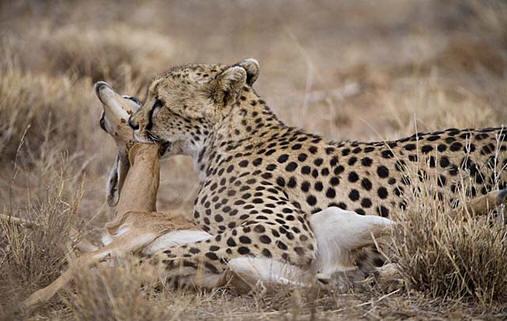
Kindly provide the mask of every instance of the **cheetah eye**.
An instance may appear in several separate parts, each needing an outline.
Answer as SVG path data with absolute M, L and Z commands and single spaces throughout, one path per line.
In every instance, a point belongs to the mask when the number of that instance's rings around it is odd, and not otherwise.
M 156 109 L 161 107 L 163 106 L 163 102 L 159 99 L 156 99 L 154 104 L 152 108 L 152 109 Z
M 152 107 L 149 111 L 148 120 L 148 124 L 146 125 L 146 129 L 149 130 L 151 130 L 153 125 L 153 118 L 156 117 L 157 114 L 160 109 L 163 105 L 163 103 L 160 99 L 156 99 Z

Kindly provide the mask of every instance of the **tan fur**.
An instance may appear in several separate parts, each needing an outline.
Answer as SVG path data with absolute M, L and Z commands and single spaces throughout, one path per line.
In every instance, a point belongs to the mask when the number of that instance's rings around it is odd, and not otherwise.
M 97 94 L 104 107 L 104 129 L 115 139 L 120 153 L 128 153 L 128 171 L 122 174 L 127 176 L 121 178 L 122 183 L 117 188 L 121 191 L 113 220 L 105 224 L 103 238 L 110 241 L 102 247 L 98 248 L 93 246 L 90 242 L 83 240 L 79 243 L 81 249 L 90 250 L 84 253 L 69 264 L 67 271 L 45 288 L 39 290 L 32 294 L 23 304 L 27 307 L 47 301 L 69 282 L 73 279 L 74 275 L 84 268 L 88 268 L 112 257 L 121 257 L 141 250 L 161 236 L 168 232 L 182 230 L 199 230 L 195 224 L 185 218 L 185 213 L 177 211 L 163 214 L 156 212 L 156 199 L 159 186 L 160 164 L 160 146 L 156 144 L 140 144 L 132 142 L 132 130 L 126 125 L 126 120 L 133 110 L 134 105 L 130 102 L 116 93 L 106 83 L 97 83 Z M 26 226 L 35 226 L 33 223 Z M 25 224 L 21 219 L 20 224 Z
M 485 215 L 496 208 L 506 203 L 507 193 L 507 188 L 502 190 L 489 192 L 488 194 L 477 197 L 470 200 L 463 204 L 457 208 L 452 210 L 449 214 L 457 217 L 466 218 L 468 214 L 472 216 L 481 216 Z
M 154 144 L 137 144 L 130 151 L 130 157 L 132 161 L 130 173 L 127 177 L 115 217 L 112 221 L 105 224 L 105 234 L 113 241 L 95 251 L 83 254 L 70 263 L 68 270 L 48 286 L 33 293 L 23 304 L 28 307 L 41 302 L 47 302 L 54 294 L 68 283 L 80 269 L 91 267 L 108 258 L 119 257 L 138 251 L 155 240 L 166 232 L 187 229 L 198 229 L 193 223 L 187 220 L 183 214 L 178 212 L 165 213 L 149 212 L 156 210 L 155 206 L 159 177 L 159 146 Z M 146 188 L 138 189 L 138 185 Z

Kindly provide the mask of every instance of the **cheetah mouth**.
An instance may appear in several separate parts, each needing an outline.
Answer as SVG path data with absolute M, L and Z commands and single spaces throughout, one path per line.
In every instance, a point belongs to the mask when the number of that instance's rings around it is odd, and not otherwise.
M 154 143 L 161 143 L 162 141 L 162 139 L 156 135 L 149 131 L 146 131 L 145 134 L 146 139 L 151 142 Z
M 167 141 L 164 141 L 160 143 L 161 148 L 160 151 L 160 156 L 162 156 L 170 151 L 172 147 L 172 143 L 171 143 Z
M 158 136 L 149 131 L 146 131 L 145 137 L 149 142 L 159 144 L 161 147 L 160 152 L 161 156 L 170 151 L 172 146 L 172 143 L 166 140 L 162 139 Z

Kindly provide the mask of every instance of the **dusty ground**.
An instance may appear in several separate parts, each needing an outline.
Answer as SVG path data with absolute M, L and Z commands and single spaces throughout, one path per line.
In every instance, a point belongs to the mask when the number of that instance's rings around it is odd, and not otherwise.
M 70 225 L 92 235 L 110 216 L 104 195 L 105 176 L 114 156 L 114 143 L 97 127 L 100 108 L 91 86 L 96 80 L 106 80 L 121 92 L 143 96 L 145 86 L 151 77 L 173 65 L 192 62 L 233 63 L 245 57 L 254 57 L 261 62 L 261 75 L 256 84 L 257 90 L 282 119 L 331 139 L 378 140 L 447 127 L 496 126 L 507 123 L 507 8 L 503 1 L 335 1 L 331 0 L 307 1 L 127 1 L 120 3 L 93 1 L 25 1 L 0 3 L 0 188 L 0 212 L 33 219 L 45 226 L 42 231 L 27 232 L 3 225 L 0 242 L 0 314 L 8 319 L 29 317 L 39 320 L 240 320 L 263 319 L 267 320 L 432 319 L 506 319 L 507 310 L 497 296 L 464 295 L 451 289 L 447 296 L 435 295 L 430 281 L 427 289 L 415 289 L 411 285 L 391 287 L 361 287 L 345 294 L 322 294 L 283 290 L 275 295 L 235 295 L 225 290 L 199 294 L 167 291 L 150 298 L 137 294 L 141 280 L 130 270 L 98 276 L 85 276 L 75 292 L 68 293 L 30 314 L 11 314 L 15 303 L 57 276 L 65 261 L 65 239 Z M 165 162 L 159 208 L 187 206 L 197 181 L 187 158 L 176 158 Z M 498 255 L 507 254 L 506 228 L 499 228 L 498 235 Z M 507 264 L 505 258 L 484 274 L 499 274 Z M 507 280 L 504 276 L 496 286 L 507 290 Z

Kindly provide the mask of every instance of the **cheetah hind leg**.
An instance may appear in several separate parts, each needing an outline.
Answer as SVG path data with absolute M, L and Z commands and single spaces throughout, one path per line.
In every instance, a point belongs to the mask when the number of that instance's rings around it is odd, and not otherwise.
M 369 215 L 360 215 L 355 212 L 341 209 L 337 207 L 330 207 L 315 214 L 310 217 L 310 224 L 317 240 L 317 258 L 315 268 L 317 272 L 316 279 L 324 286 L 328 284 L 332 280 L 340 287 L 348 287 L 348 281 L 351 279 L 364 278 L 363 272 L 356 267 L 354 253 L 363 248 L 374 244 L 374 240 L 383 236 L 394 226 L 394 222 L 384 217 Z
M 484 195 L 470 199 L 465 203 L 455 209 L 451 210 L 448 214 L 449 215 L 466 219 L 469 216 L 465 213 L 471 214 L 471 217 L 479 217 L 484 216 L 491 212 L 491 210 L 496 209 L 501 210 L 501 207 L 507 205 L 507 188 L 504 189 L 492 191 Z

